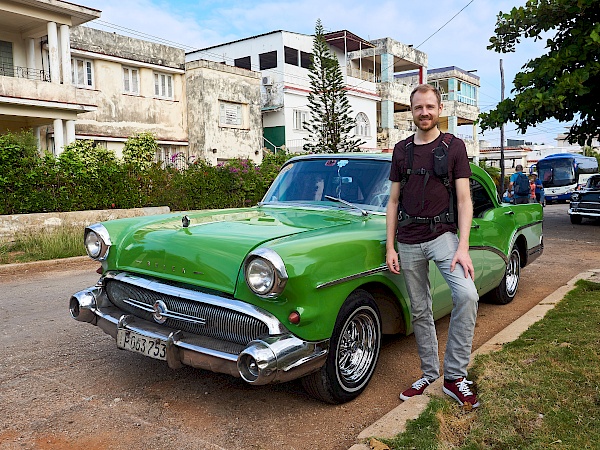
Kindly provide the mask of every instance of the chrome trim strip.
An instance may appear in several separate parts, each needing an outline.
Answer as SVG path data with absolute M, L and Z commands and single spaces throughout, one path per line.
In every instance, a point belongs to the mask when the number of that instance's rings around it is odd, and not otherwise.
M 229 299 L 215 295 L 165 284 L 151 278 L 144 278 L 125 272 L 115 272 L 111 271 L 106 273 L 104 278 L 113 279 L 142 288 L 147 289 L 167 295 L 175 296 L 232 310 L 242 313 L 255 318 L 266 324 L 269 330 L 269 334 L 274 335 L 286 333 L 288 331 L 276 317 L 264 310 L 256 306 L 236 300 Z
M 381 272 L 387 271 L 388 269 L 386 265 L 382 265 L 377 268 L 371 269 L 352 275 L 347 276 L 339 279 L 334 280 L 317 285 L 317 289 L 325 288 L 328 287 L 339 284 L 359 278 L 367 276 Z
M 526 225 L 520 226 L 522 227 L 517 228 L 516 233 L 517 233 L 526 228 L 532 227 L 536 225 L 544 223 L 543 222 L 543 220 L 539 220 Z
M 479 250 L 488 251 L 495 254 L 499 256 L 504 260 L 505 264 L 508 264 L 509 258 L 500 250 L 496 248 L 489 246 L 470 246 L 469 250 Z
M 201 325 L 206 325 L 206 320 L 185 314 L 167 310 L 167 311 L 161 313 L 161 316 Z M 122 301 L 138 309 L 151 313 L 155 312 L 154 308 L 147 304 L 134 299 L 129 298 Z

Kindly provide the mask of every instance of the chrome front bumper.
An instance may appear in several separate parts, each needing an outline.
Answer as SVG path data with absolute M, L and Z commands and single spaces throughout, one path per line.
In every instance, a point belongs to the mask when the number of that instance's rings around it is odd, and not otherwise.
M 213 338 L 201 336 L 169 328 L 134 316 L 112 305 L 100 285 L 76 293 L 71 297 L 69 306 L 71 315 L 76 320 L 90 323 L 99 327 L 116 340 L 118 329 L 131 331 L 150 339 L 158 339 L 166 343 L 166 357 L 168 365 L 175 369 L 184 365 L 239 377 L 252 384 L 261 385 L 288 381 L 299 378 L 321 368 L 325 362 L 328 352 L 329 340 L 314 342 L 303 341 L 290 333 L 272 335 L 251 341 L 245 346 L 239 346 L 239 351 L 230 349 L 237 347 Z M 229 351 L 219 350 L 227 347 Z

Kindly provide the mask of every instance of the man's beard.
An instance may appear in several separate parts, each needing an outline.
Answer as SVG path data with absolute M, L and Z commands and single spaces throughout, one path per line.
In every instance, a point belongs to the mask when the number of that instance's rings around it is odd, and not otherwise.
M 415 119 L 413 119 L 413 121 L 417 127 L 418 128 L 422 131 L 426 132 L 431 130 L 432 129 L 437 127 L 439 123 L 439 117 L 436 121 L 432 116 L 420 116 L 419 118 Z M 422 119 L 427 117 L 430 121 L 430 125 L 426 127 L 421 124 L 421 119 Z

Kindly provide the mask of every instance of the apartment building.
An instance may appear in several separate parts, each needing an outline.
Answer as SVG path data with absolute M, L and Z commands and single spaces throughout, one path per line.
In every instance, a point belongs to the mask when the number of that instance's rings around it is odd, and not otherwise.
M 311 119 L 307 96 L 311 90 L 309 72 L 314 36 L 279 30 L 191 52 L 186 55 L 186 61 L 203 59 L 250 70 L 261 71 L 261 106 L 265 147 L 275 150 L 284 147 L 293 152 L 301 151 L 309 133 L 303 129 L 303 123 Z M 392 81 L 392 73 L 397 70 L 413 70 L 426 66 L 426 56 L 422 53 L 404 46 L 396 50 L 396 54 L 390 54 L 391 48 L 367 41 L 348 31 L 344 30 L 324 35 L 330 49 L 337 58 L 345 80 L 347 95 L 356 124 L 354 135 L 365 142 L 361 147 L 363 151 L 379 151 L 378 138 L 383 129 L 393 129 L 393 111 L 396 104 L 408 105 L 408 88 L 404 88 L 404 96 Z M 388 89 L 380 89 L 382 78 Z M 384 40 L 386 44 L 392 40 Z
M 137 133 L 150 132 L 155 135 L 159 146 L 157 159 L 181 167 L 201 158 L 213 163 L 237 157 L 248 158 L 258 163 L 262 160 L 262 128 L 260 106 L 260 74 L 201 60 L 186 65 L 184 51 L 178 48 L 93 29 L 82 25 L 100 17 L 100 11 L 57 0 L 7 0 L 0 3 L 0 132 L 33 129 L 42 151 L 47 150 L 57 155 L 67 145 L 78 139 L 90 140 L 120 155 L 126 140 Z
M 72 73 L 73 68 L 70 44 L 70 34 L 74 27 L 100 17 L 100 11 L 59 0 L 31 1 L 5 0 L 0 3 L 0 132 L 32 129 L 43 147 L 50 144 L 45 134 L 46 130 L 51 129 L 58 148 L 75 140 L 75 123 L 81 115 L 97 110 L 97 97 L 94 92 L 78 89 L 73 82 Z

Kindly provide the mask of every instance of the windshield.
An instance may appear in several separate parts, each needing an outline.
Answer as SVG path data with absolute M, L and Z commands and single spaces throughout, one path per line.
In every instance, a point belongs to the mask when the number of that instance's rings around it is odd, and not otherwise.
M 388 201 L 390 185 L 389 177 L 390 169 L 390 161 L 359 159 L 348 159 L 331 157 L 331 159 L 316 159 L 296 161 L 285 166 L 275 180 L 263 199 L 263 203 L 298 202 L 320 202 L 331 206 L 331 201 L 325 197 L 328 196 L 347 201 L 369 211 L 384 212 Z
M 567 186 L 576 183 L 574 167 L 573 166 L 573 161 L 569 159 L 556 159 L 558 160 L 540 161 L 537 166 L 539 179 L 541 179 L 544 187 L 554 187 Z

